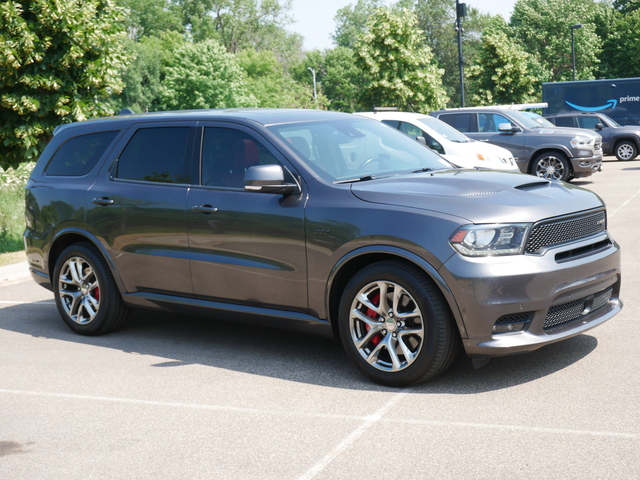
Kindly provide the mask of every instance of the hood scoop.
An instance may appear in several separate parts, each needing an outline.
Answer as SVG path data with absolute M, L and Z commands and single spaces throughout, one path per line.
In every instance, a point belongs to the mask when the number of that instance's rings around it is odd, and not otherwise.
M 550 183 L 549 181 L 538 181 L 534 182 L 528 183 L 514 187 L 515 188 L 524 191 L 530 191 L 548 187 Z

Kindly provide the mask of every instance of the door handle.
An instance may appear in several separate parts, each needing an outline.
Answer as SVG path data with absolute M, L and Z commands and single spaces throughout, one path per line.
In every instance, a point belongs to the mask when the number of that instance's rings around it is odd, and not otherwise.
M 95 205 L 107 206 L 112 205 L 114 204 L 114 200 L 110 199 L 107 197 L 95 197 L 97 198 L 93 198 L 92 203 L 97 204 Z
M 192 207 L 192 211 L 207 214 L 216 213 L 219 209 L 210 205 L 199 205 L 197 206 Z

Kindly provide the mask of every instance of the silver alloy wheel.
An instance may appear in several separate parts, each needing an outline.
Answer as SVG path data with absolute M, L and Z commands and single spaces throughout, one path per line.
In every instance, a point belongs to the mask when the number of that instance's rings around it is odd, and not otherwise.
M 75 256 L 68 259 L 61 268 L 58 283 L 58 292 L 61 303 L 66 313 L 73 322 L 81 325 L 85 325 L 89 323 L 95 318 L 98 313 L 100 305 L 100 288 L 97 276 L 92 266 L 83 258 Z
M 396 283 L 385 281 L 377 281 L 368 284 L 359 291 L 352 304 L 349 321 L 349 329 L 352 342 L 363 359 L 376 369 L 386 372 L 397 372 L 410 366 L 417 359 L 423 345 L 425 332 L 422 313 L 413 297 L 402 287 Z
M 565 171 L 566 168 L 564 163 L 561 159 L 554 155 L 547 155 L 540 158 L 537 162 L 535 168 L 535 174 L 540 177 L 548 179 L 562 180 L 565 176 L 566 172 Z
M 617 148 L 616 155 L 618 159 L 623 160 L 630 160 L 636 157 L 636 153 L 634 147 L 628 143 L 621 143 Z

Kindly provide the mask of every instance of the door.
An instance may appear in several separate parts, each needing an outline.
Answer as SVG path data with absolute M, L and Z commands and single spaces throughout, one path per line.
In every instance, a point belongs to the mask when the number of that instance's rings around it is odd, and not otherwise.
M 261 137 L 250 130 L 239 127 L 230 128 L 223 124 L 208 124 L 202 129 L 201 172 L 200 186 L 192 188 L 188 195 L 187 207 L 190 249 L 192 253 L 191 267 L 194 293 L 198 298 L 263 307 L 284 308 L 303 312 L 307 311 L 306 252 L 304 226 L 304 194 L 289 196 L 245 191 L 243 187 L 244 172 L 251 166 L 263 164 L 283 164 L 283 159 L 277 151 Z
M 93 205 L 87 213 L 89 224 L 95 226 L 98 234 L 108 245 L 110 255 L 123 281 L 128 292 L 147 292 L 192 295 L 186 217 L 186 200 L 191 177 L 191 166 L 195 133 L 195 123 L 175 125 L 142 125 L 129 131 L 116 148 L 119 155 L 109 174 L 106 174 L 89 189 Z
M 602 136 L 602 147 L 604 152 L 611 152 L 613 148 L 612 141 L 612 129 L 596 115 L 582 115 L 577 117 L 578 127 L 591 130 Z M 595 127 L 599 122 L 603 128 L 599 130 Z

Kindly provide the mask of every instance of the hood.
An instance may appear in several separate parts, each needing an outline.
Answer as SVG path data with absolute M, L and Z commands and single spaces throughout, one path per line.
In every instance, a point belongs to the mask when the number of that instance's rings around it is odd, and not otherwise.
M 627 126 L 611 127 L 616 133 L 628 133 L 638 135 L 640 135 L 640 126 L 636 125 L 625 125 Z
M 446 170 L 434 172 L 407 175 L 378 179 L 352 184 L 352 193 L 359 199 L 369 202 L 407 207 L 442 213 L 463 218 L 472 223 L 480 223 L 535 222 L 543 219 L 590 209 L 602 206 L 602 202 L 596 194 L 585 189 L 560 182 L 546 180 L 530 175 L 508 172 L 473 170 Z
M 574 137 L 578 135 L 585 137 L 592 137 L 596 139 L 601 139 L 601 135 L 598 133 L 587 129 L 568 127 L 539 127 L 531 130 L 540 135 L 559 136 L 569 136 Z

